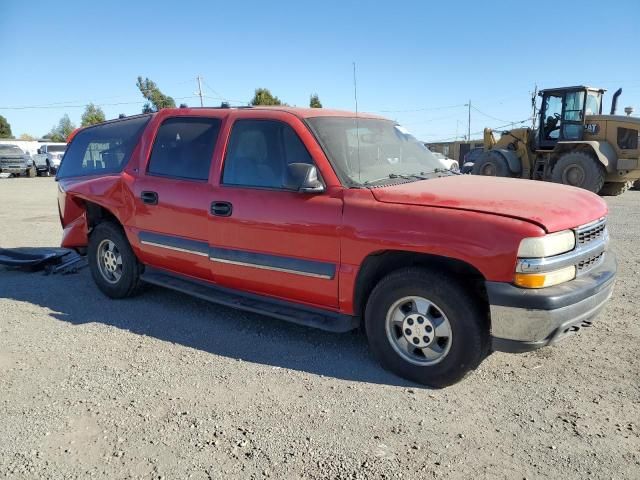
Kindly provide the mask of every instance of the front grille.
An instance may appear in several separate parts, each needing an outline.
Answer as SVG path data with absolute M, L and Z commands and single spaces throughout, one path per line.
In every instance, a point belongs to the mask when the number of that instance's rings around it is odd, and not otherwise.
M 603 260 L 604 256 L 604 251 L 592 257 L 581 261 L 576 265 L 577 274 L 584 273 L 590 270 L 595 267 Z
M 578 245 L 585 245 L 589 243 L 597 240 L 603 237 L 605 233 L 606 225 L 606 220 L 604 219 L 597 223 L 592 225 L 580 228 L 576 231 L 576 240 Z

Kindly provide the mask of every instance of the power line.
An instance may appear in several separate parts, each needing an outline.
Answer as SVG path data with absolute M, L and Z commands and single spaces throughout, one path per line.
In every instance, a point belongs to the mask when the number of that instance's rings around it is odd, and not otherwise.
M 458 105 L 454 105 L 435 107 L 430 107 L 413 109 L 399 110 L 373 110 L 373 112 L 384 113 L 401 113 L 414 112 L 431 111 L 449 109 L 457 108 L 467 106 L 466 104 L 462 104 Z
M 476 107 L 475 106 L 471 106 L 472 109 L 478 113 L 479 113 L 484 116 L 497 121 L 502 122 L 506 122 L 511 123 L 506 120 L 495 117 L 484 112 L 480 110 Z
M 138 101 L 121 102 L 109 103 L 89 102 L 80 104 L 67 104 L 62 102 L 50 104 L 21 106 L 0 106 L 0 110 L 16 110 L 39 109 L 53 109 L 76 108 L 83 108 L 92 103 L 97 106 L 101 107 L 106 106 L 131 105 L 136 104 L 143 104 L 147 101 L 140 100 Z M 172 97 L 178 100 L 197 97 L 194 94 L 190 96 L 178 97 Z

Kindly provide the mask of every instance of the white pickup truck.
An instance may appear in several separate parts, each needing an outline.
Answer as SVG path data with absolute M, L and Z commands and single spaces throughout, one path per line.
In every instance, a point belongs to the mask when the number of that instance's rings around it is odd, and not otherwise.
M 56 173 L 60 165 L 60 163 L 67 147 L 67 143 L 52 143 L 43 145 L 38 150 L 38 154 L 33 157 L 37 172 L 38 175 L 44 175 L 48 176 Z

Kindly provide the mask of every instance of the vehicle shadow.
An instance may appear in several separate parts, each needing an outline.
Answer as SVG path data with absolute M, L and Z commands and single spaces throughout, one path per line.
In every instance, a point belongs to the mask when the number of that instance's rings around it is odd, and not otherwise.
M 86 268 L 73 275 L 45 275 L 41 272 L 26 272 L 0 266 L 0 297 L 42 306 L 49 310 L 48 316 L 75 325 L 99 323 L 218 355 L 250 362 L 347 380 L 407 387 L 415 385 L 382 369 L 369 353 L 365 336 L 360 332 L 336 334 L 299 326 L 267 317 L 220 306 L 163 288 L 147 285 L 139 295 L 129 299 L 113 300 L 106 297 L 98 290 Z

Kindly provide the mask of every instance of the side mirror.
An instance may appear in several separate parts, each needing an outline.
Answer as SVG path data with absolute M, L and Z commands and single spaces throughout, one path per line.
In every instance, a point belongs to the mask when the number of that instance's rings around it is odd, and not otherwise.
M 317 168 L 313 165 L 305 163 L 293 163 L 288 165 L 288 173 L 285 188 L 303 193 L 320 193 L 324 192 L 325 188 L 322 182 L 319 180 L 318 175 Z

